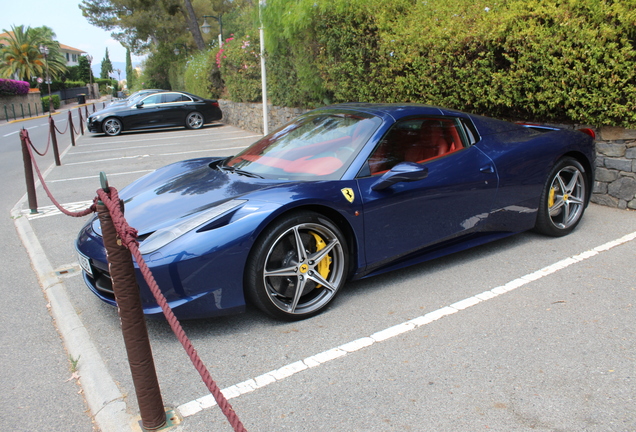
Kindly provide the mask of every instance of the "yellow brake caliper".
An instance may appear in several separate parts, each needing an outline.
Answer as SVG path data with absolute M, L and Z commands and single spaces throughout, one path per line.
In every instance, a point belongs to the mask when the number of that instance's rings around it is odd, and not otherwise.
M 332 257 L 328 254 L 316 265 L 316 269 L 322 277 L 326 280 L 328 276 L 330 271 L 329 269 L 332 262 Z M 311 232 L 315 240 L 316 244 L 316 253 L 326 247 L 326 243 L 317 233 Z M 323 285 L 319 284 L 315 287 L 320 289 Z
M 555 196 L 556 188 L 551 188 L 549 194 L 548 202 L 548 206 L 549 208 L 553 207 L 555 202 L 554 198 Z

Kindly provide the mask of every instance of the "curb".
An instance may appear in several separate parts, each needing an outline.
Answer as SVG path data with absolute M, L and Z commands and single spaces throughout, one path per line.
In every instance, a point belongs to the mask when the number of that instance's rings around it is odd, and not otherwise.
M 42 289 L 50 305 L 50 309 L 58 331 L 70 356 L 78 359 L 78 368 L 81 386 L 84 391 L 84 396 L 96 423 L 102 432 L 136 432 L 140 430 L 135 419 L 128 413 L 124 396 L 109 373 L 107 367 L 70 301 L 64 283 L 55 275 L 53 267 L 49 261 L 27 218 L 21 215 L 20 209 L 27 198 L 26 193 L 16 204 L 11 211 L 11 216 L 21 241 L 27 252 Z M 53 166 L 43 174 L 45 178 Z

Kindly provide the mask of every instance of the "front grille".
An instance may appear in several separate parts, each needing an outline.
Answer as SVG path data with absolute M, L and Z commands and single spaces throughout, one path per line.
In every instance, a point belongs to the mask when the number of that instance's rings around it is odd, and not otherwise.
M 94 268 L 94 273 L 93 277 L 94 281 L 94 286 L 101 294 L 114 300 L 115 299 L 112 285 L 112 281 L 111 277 L 109 273 L 100 269 Z

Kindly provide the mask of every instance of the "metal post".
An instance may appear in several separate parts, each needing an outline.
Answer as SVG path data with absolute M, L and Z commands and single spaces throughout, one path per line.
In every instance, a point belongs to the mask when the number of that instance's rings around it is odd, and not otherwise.
M 32 117 L 31 108 L 30 103 L 26 106 L 28 106 L 28 109 L 29 117 Z
M 131 253 L 121 242 L 118 236 L 109 211 L 100 200 L 97 204 L 97 211 L 101 226 L 103 242 L 106 248 L 113 288 L 120 318 L 122 331 L 133 381 L 137 397 L 143 427 L 148 430 L 155 430 L 161 428 L 166 422 L 166 416 L 157 377 L 145 321 Z
M 9 119 L 8 112 L 7 107 L 8 106 L 4 105 L 4 108 L 6 120 L 8 123 Z
M 26 185 L 29 207 L 31 211 L 31 214 L 38 214 L 37 207 L 37 199 L 32 163 L 29 152 L 27 146 L 28 144 L 25 137 L 26 131 L 25 129 L 21 129 L 20 135 L 24 166 Z
M 21 102 L 20 107 L 21 107 L 22 119 L 26 118 L 25 117 L 24 108 L 22 103 Z
M 16 120 L 17 120 L 17 118 L 15 112 L 15 106 L 13 103 L 12 105 L 13 119 Z
M 55 134 L 55 126 L 53 118 L 49 115 L 50 133 L 54 155 L 55 162 L 56 166 L 61 166 L 61 162 L 60 159 L 59 152 L 56 135 Z
M 70 109 L 68 112 L 68 119 L 72 146 L 75 146 L 76 144 L 75 142 L 74 127 L 72 119 L 72 113 Z
M 259 9 L 260 27 L 259 31 L 260 43 L 260 55 L 261 67 L 262 89 L 263 120 L 263 134 L 266 135 L 268 134 L 268 119 L 267 96 L 267 87 L 266 76 L 265 57 L 264 34 L 264 26 L 262 20 L 261 10 L 264 5 L 264 0 L 259 0 Z

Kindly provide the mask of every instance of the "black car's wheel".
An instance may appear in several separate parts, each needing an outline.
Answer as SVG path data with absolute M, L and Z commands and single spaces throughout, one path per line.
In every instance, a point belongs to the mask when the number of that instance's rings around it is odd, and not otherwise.
M 202 114 L 198 112 L 192 112 L 187 115 L 185 124 L 186 128 L 191 129 L 199 129 L 203 126 L 204 122 L 204 118 Z
M 560 160 L 550 172 L 542 194 L 535 229 L 544 234 L 554 236 L 563 236 L 569 234 L 580 222 L 587 204 L 588 180 L 584 167 L 575 159 L 567 157 Z
M 346 280 L 348 265 L 346 240 L 336 225 L 323 216 L 313 212 L 298 212 L 289 215 L 278 221 L 261 236 L 250 253 L 245 274 L 246 294 L 253 303 L 263 311 L 274 317 L 293 320 L 306 318 L 320 312 L 332 301 Z
M 122 122 L 116 118 L 107 118 L 103 123 L 102 128 L 104 133 L 109 136 L 115 136 L 120 134 L 123 128 Z

